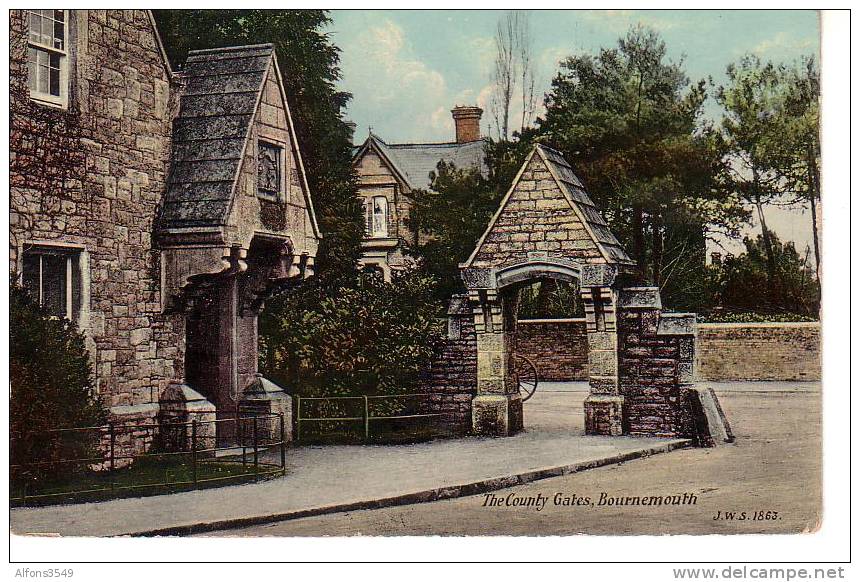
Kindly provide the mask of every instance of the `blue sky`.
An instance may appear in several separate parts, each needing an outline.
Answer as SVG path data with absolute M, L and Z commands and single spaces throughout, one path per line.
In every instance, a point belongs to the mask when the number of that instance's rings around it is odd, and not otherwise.
M 332 39 L 342 50 L 343 88 L 355 95 L 347 114 L 358 126 L 358 136 L 366 135 L 368 126 L 389 141 L 449 141 L 453 130 L 449 111 L 454 104 L 482 104 L 488 95 L 494 54 L 495 25 L 505 11 L 409 11 L 333 11 Z M 611 47 L 634 24 L 641 23 L 653 27 L 664 37 L 672 60 L 684 59 L 689 76 L 693 79 L 712 77 L 718 83 L 724 80 L 725 66 L 750 51 L 766 59 L 790 62 L 804 54 L 819 53 L 819 25 L 816 11 L 530 11 L 539 96 L 548 89 L 559 59 L 571 54 L 596 52 L 600 47 Z M 719 116 L 718 107 L 712 102 L 707 111 L 710 116 Z
M 356 141 L 363 140 L 370 128 L 388 142 L 436 142 L 453 140 L 454 129 L 449 110 L 456 104 L 478 104 L 487 108 L 494 54 L 494 36 L 497 22 L 505 11 L 453 10 L 334 10 L 329 31 L 335 44 L 341 48 L 342 88 L 354 94 L 346 115 L 357 124 Z M 816 11 L 766 10 L 756 11 L 720 10 L 696 11 L 554 11 L 529 11 L 534 42 L 533 57 L 538 95 L 542 98 L 563 57 L 574 54 L 595 52 L 601 47 L 613 47 L 632 25 L 641 23 L 657 30 L 665 40 L 671 60 L 683 60 L 690 79 L 713 78 L 716 84 L 724 82 L 726 65 L 751 52 L 763 59 L 789 63 L 806 54 L 819 55 L 819 19 Z M 811 241 L 810 218 L 799 209 L 771 208 L 768 212 L 769 225 L 783 239 L 795 240 L 801 252 Z M 716 120 L 720 115 L 719 107 L 710 99 L 705 114 Z M 481 129 L 490 136 L 489 112 L 485 112 Z M 736 242 L 727 241 L 727 248 L 736 253 L 743 247 Z

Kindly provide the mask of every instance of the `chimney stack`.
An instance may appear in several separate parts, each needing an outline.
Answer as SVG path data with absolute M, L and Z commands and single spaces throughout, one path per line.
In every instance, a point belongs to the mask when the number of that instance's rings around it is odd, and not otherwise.
M 480 121 L 483 111 L 481 108 L 474 106 L 456 106 L 451 112 L 455 123 L 456 139 L 456 143 L 463 143 L 481 140 Z

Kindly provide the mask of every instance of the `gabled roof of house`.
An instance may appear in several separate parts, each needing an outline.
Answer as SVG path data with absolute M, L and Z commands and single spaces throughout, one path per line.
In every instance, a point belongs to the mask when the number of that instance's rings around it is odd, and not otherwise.
M 293 140 L 295 135 L 272 44 L 246 46 L 190 51 L 182 74 L 185 84 L 180 100 L 179 112 L 173 123 L 172 167 L 161 216 L 161 228 L 176 228 L 221 225 L 225 224 L 232 206 L 237 180 L 268 72 L 273 66 L 281 91 Z M 300 154 L 296 145 L 295 149 L 308 210 L 317 235 L 318 231 Z
M 365 142 L 355 149 L 353 160 L 357 160 L 369 148 L 375 149 L 381 155 L 398 177 L 411 189 L 432 189 L 430 173 L 435 171 L 440 160 L 450 163 L 459 169 L 478 168 L 485 176 L 487 172 L 484 140 L 461 143 L 393 144 L 388 144 L 372 132 Z
M 635 263 L 626 253 L 587 193 L 582 183 L 560 152 L 542 144 L 537 144 L 527 157 L 496 212 L 471 255 L 463 266 L 472 265 L 486 238 L 493 229 L 519 182 L 524 171 L 535 156 L 539 156 L 548 169 L 563 195 L 582 223 L 589 236 L 595 244 L 606 261 L 612 264 L 634 265 Z

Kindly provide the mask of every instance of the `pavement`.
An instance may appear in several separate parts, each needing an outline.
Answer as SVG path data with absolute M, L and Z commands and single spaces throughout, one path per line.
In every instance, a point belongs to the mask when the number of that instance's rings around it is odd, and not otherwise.
M 515 486 L 496 494 L 505 499 L 549 499 L 540 511 L 529 505 L 486 505 L 486 495 L 466 496 L 432 502 L 331 514 L 201 534 L 220 537 L 371 536 L 545 536 L 583 534 L 599 535 L 736 534 L 793 534 L 814 532 L 843 508 L 838 507 L 822 512 L 822 464 L 821 385 L 818 381 L 791 384 L 755 383 L 720 385 L 717 393 L 737 439 L 733 444 L 712 448 L 685 448 L 666 455 L 657 455 L 627 463 L 607 465 L 589 470 Z M 611 498 L 691 494 L 697 497 L 696 504 L 652 506 L 628 505 L 568 505 L 555 503 L 556 497 L 584 496 L 596 502 L 604 493 Z M 552 395 L 548 387 L 538 395 Z
M 12 509 L 10 518 L 11 528 L 15 534 L 77 536 L 184 535 L 262 524 L 317 515 L 424 502 L 477 494 L 648 456 L 687 446 L 689 441 L 677 439 L 584 436 L 582 403 L 587 393 L 587 383 L 545 383 L 525 405 L 526 430 L 512 437 L 442 439 L 421 444 L 390 446 L 301 446 L 287 451 L 287 476 L 259 483 L 148 497 L 121 499 L 95 503 Z

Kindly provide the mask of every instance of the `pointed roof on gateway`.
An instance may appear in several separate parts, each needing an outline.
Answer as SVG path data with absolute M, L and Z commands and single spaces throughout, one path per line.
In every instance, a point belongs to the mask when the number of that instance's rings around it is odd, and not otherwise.
M 266 80 L 272 70 L 281 91 L 308 211 L 315 233 L 319 233 L 289 108 L 272 44 L 255 45 L 190 51 L 181 75 L 185 82 L 180 101 L 179 112 L 173 123 L 172 167 L 161 217 L 160 228 L 177 228 L 222 225 L 226 223 L 232 206 L 238 176 Z
M 588 195 L 582 183 L 560 152 L 542 144 L 537 144 L 527 157 L 508 191 L 468 260 L 461 267 L 471 267 L 480 252 L 488 235 L 494 228 L 517 187 L 525 170 L 536 156 L 543 162 L 567 202 L 576 215 L 602 257 L 608 264 L 635 265 L 634 261 L 628 256 L 591 199 Z

